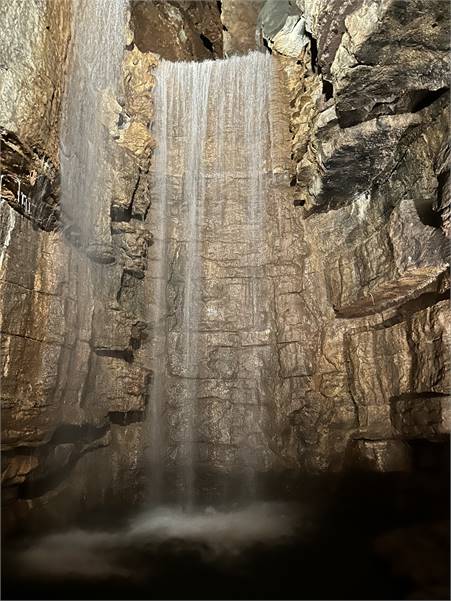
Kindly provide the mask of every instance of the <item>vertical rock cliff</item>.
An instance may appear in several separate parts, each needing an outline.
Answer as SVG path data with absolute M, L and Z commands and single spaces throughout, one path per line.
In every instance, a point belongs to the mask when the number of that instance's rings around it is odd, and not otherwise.
M 288 181 L 280 183 L 272 211 L 274 261 L 271 268 L 273 339 L 265 360 L 273 395 L 272 418 L 263 440 L 275 464 L 305 470 L 340 470 L 351 466 L 380 470 L 410 469 L 412 440 L 426 439 L 440 445 L 449 431 L 449 237 L 450 225 L 448 118 L 449 8 L 441 0 L 297 0 L 241 2 L 132 1 L 129 29 L 124 27 L 120 93 L 105 92 L 102 114 L 108 137 L 111 177 L 108 181 L 102 233 L 96 241 L 106 252 L 85 254 L 72 219 L 61 210 L 59 149 L 62 102 L 69 71 L 74 3 L 70 0 L 11 0 L 0 13 L 0 138 L 1 150 L 0 259 L 3 462 L 4 503 L 13 521 L 35 507 L 73 502 L 76 507 L 134 496 L 148 430 L 145 423 L 152 370 L 148 300 L 153 287 L 147 262 L 153 234 L 159 228 L 152 218 L 150 188 L 151 154 L 156 142 L 149 133 L 153 112 L 152 93 L 158 56 L 171 60 L 201 60 L 266 48 L 272 52 L 280 82 L 274 127 Z M 205 370 L 235 365 L 225 352 L 206 346 Z M 211 306 L 231 292 L 215 286 L 204 301 Z M 208 414 L 219 413 L 206 401 Z
M 270 1 L 262 29 L 274 51 L 282 53 L 290 99 L 294 200 L 303 214 L 302 229 L 307 249 L 302 291 L 292 302 L 307 304 L 306 313 L 315 317 L 297 332 L 304 345 L 310 341 L 310 368 L 299 394 L 299 409 L 288 416 L 294 425 L 300 460 L 312 467 L 335 468 L 348 462 L 376 470 L 409 469 L 409 440 L 419 437 L 440 441 L 449 428 L 449 363 L 446 349 L 449 342 L 449 246 L 446 236 L 449 232 L 448 93 L 446 80 L 449 67 L 448 8 L 443 2 L 352 1 L 332 3 L 299 1 L 290 5 L 278 32 L 270 29 L 275 20 Z M 291 58 L 295 28 L 305 34 L 302 52 Z M 302 43 L 299 33 L 294 41 Z
M 152 239 L 145 222 L 149 204 L 146 181 L 153 143 L 148 130 L 151 121 L 154 56 L 138 51 L 124 26 L 122 39 L 116 41 L 123 49 L 120 95 L 114 97 L 108 89 L 102 90 L 105 105 L 97 107 L 107 133 L 110 176 L 106 192 L 106 226 L 90 242 L 97 248 L 108 248 L 108 256 L 94 252 L 87 254 L 80 242 L 80 226 L 59 205 L 59 137 L 61 108 L 70 56 L 71 27 L 78 27 L 72 16 L 73 3 L 55 0 L 44 3 L 12 2 L 2 16 L 2 31 L 7 33 L 0 91 L 6 101 L 1 104 L 2 144 L 2 253 L 1 257 L 2 314 L 2 426 L 4 499 L 15 516 L 33 506 L 45 504 L 53 497 L 88 501 L 101 498 L 106 492 L 126 490 L 139 458 L 140 433 L 146 405 L 150 368 L 141 345 L 148 327 L 143 292 L 147 249 Z

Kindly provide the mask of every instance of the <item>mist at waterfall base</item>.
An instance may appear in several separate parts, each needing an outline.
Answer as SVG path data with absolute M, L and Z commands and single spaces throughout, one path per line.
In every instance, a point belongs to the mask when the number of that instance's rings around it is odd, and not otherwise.
M 71 576 L 86 578 L 102 578 L 118 576 L 135 577 L 132 567 L 118 561 L 126 551 L 151 546 L 157 547 L 169 542 L 183 554 L 188 546 L 196 548 L 203 560 L 222 559 L 235 557 L 255 545 L 270 545 L 288 540 L 294 535 L 296 520 L 294 507 L 281 503 L 258 503 L 240 509 L 219 511 L 211 507 L 187 512 L 179 508 L 166 506 L 153 509 L 139 514 L 117 531 L 95 531 L 76 529 L 47 536 L 37 540 L 34 544 L 18 555 L 18 562 L 32 573 L 64 578 Z
M 177 506 L 148 509 L 136 512 L 132 507 L 125 516 L 104 506 L 95 512 L 74 516 L 72 527 L 33 537 L 29 534 L 3 548 L 3 599 L 373 599 L 445 599 L 449 578 L 449 551 L 445 552 L 448 537 L 449 491 L 437 471 L 429 465 L 415 474 L 367 474 L 303 476 L 297 480 L 280 474 L 267 487 L 268 502 L 220 509 L 207 506 L 187 512 Z M 441 453 L 449 468 L 449 446 Z M 431 444 L 428 452 L 437 453 L 436 445 Z

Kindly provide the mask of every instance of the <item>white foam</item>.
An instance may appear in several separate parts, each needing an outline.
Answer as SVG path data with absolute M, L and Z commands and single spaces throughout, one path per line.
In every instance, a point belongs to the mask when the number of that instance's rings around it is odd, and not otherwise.
M 179 550 L 183 551 L 184 544 L 201 544 L 204 554 L 211 557 L 237 555 L 256 544 L 272 545 L 285 541 L 295 534 L 296 513 L 289 504 L 275 503 L 257 503 L 245 508 L 225 511 L 219 511 L 212 508 L 197 511 L 185 512 L 180 508 L 161 507 L 141 514 L 134 518 L 125 529 L 114 532 L 90 531 L 77 529 L 41 538 L 18 557 L 19 564 L 31 572 L 57 578 L 71 575 L 88 578 L 105 578 L 112 575 L 130 577 L 130 571 L 121 565 L 121 553 L 132 547 L 139 549 L 152 543 L 157 545 L 167 541 L 177 541 Z
M 295 528 L 295 514 L 290 505 L 273 503 L 257 503 L 242 509 L 223 511 L 218 511 L 212 508 L 201 511 L 187 513 L 180 509 L 163 507 L 140 515 L 132 522 L 129 533 L 131 537 L 158 541 L 172 539 L 180 539 L 193 542 L 202 542 L 216 552 L 232 552 L 239 551 L 256 543 L 273 543 L 278 540 L 292 536 Z

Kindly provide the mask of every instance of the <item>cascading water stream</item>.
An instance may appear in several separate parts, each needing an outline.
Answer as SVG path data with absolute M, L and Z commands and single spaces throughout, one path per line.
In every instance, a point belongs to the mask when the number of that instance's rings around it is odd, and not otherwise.
M 155 242 L 150 270 L 153 278 L 153 352 L 154 376 L 150 393 L 150 424 L 153 497 L 158 497 L 165 462 L 169 461 L 178 471 L 183 504 L 191 507 L 195 501 L 196 470 L 200 463 L 215 465 L 214 446 L 224 448 L 230 468 L 247 472 L 248 493 L 252 495 L 255 458 L 255 431 L 263 429 L 262 364 L 259 352 L 260 340 L 269 333 L 270 324 L 259 308 L 262 270 L 267 260 L 266 204 L 268 187 L 271 179 L 271 144 L 269 109 L 273 66 L 270 55 L 255 52 L 243 57 L 234 57 L 224 60 L 186 63 L 162 61 L 156 72 L 154 135 L 158 144 L 153 160 L 152 221 L 155 225 Z M 211 289 L 236 285 L 243 287 L 242 300 L 246 306 L 236 312 L 226 298 L 211 301 Z M 221 409 L 224 419 L 214 440 L 215 418 L 208 406 L 207 386 L 216 387 L 215 397 L 221 395 Z M 238 343 L 222 342 L 236 326 Z M 216 355 L 228 352 L 233 355 L 229 362 L 216 362 Z M 220 244 L 228 247 L 230 256 L 221 256 Z
M 125 30 L 128 0 L 73 0 L 72 36 L 69 60 L 70 65 L 63 103 L 60 156 L 61 168 L 61 206 L 64 219 L 76 230 L 81 246 L 90 254 L 101 261 L 110 237 L 111 167 L 108 125 L 120 84 L 122 58 L 125 45 Z

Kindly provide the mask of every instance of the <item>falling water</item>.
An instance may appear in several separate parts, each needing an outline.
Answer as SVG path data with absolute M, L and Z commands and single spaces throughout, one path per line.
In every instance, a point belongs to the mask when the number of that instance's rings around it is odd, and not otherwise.
M 125 44 L 125 29 L 127 0 L 73 0 L 72 35 L 70 54 L 70 66 L 64 99 L 61 138 L 61 205 L 65 218 L 76 227 L 85 248 L 98 256 L 102 254 L 102 246 L 109 237 L 110 178 L 109 171 L 108 126 L 114 112 L 113 108 L 119 85 L 122 56 Z
M 270 167 L 269 99 L 272 77 L 272 58 L 255 51 L 247 56 L 215 61 L 174 63 L 162 60 L 156 74 L 154 135 L 158 143 L 153 163 L 152 220 L 156 227 L 153 260 L 153 348 L 154 376 L 151 388 L 151 441 L 154 489 L 161 487 L 161 466 L 168 457 L 178 467 L 185 503 L 191 505 L 194 499 L 196 465 L 202 458 L 202 448 L 208 448 L 205 431 L 214 427 L 200 404 L 206 397 L 205 387 L 211 383 L 224 390 L 223 406 L 227 408 L 226 421 L 219 434 L 235 453 L 233 461 L 248 472 L 251 486 L 254 423 L 240 414 L 245 406 L 255 404 L 254 420 L 261 420 L 261 363 L 258 353 L 258 340 L 269 328 L 259 308 L 260 280 L 266 253 L 266 206 Z M 243 290 L 239 297 L 242 307 L 231 307 L 229 301 L 220 297 L 214 306 L 209 306 L 209 289 L 228 285 L 234 277 Z M 208 336 L 230 337 L 229 328 L 236 328 L 242 340 L 233 349 L 220 341 L 207 359 Z M 227 361 L 211 367 L 216 352 L 245 353 L 246 360 L 233 362 L 233 370 Z M 221 243 L 228 249 L 221 257 Z M 228 315 L 224 324 L 223 311 Z

